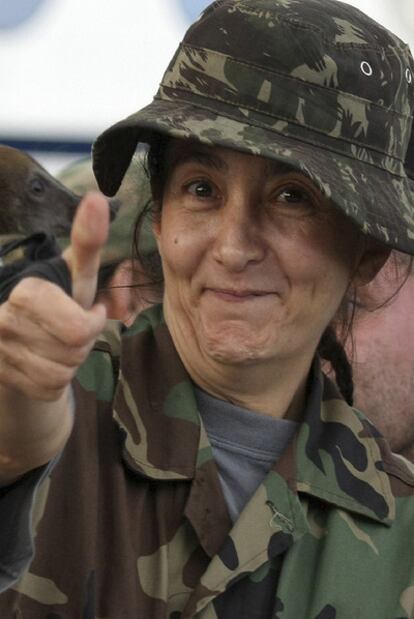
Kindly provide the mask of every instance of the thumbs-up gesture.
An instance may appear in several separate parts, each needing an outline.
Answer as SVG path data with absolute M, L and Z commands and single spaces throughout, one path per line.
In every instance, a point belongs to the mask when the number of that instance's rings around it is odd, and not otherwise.
M 70 246 L 65 251 L 63 256 L 67 263 L 71 273 L 72 283 L 72 297 L 83 309 L 88 310 L 92 307 L 96 292 L 98 271 L 100 264 L 100 253 L 107 239 L 109 227 L 109 210 L 107 201 L 102 195 L 96 192 L 90 192 L 80 204 L 72 226 Z
M 107 238 L 109 223 L 108 205 L 104 197 L 98 193 L 89 193 L 79 206 L 72 228 L 71 243 L 63 255 L 71 273 L 72 283 L 72 298 L 55 284 L 35 277 L 29 277 L 21 280 L 11 293 L 8 300 L 0 306 L 0 477 L 1 481 L 2 454 L 8 453 L 10 457 L 4 456 L 4 464 L 23 453 L 27 456 L 29 449 L 35 450 L 28 462 L 6 469 L 5 478 L 13 476 L 12 471 L 24 472 L 30 465 L 37 466 L 54 454 L 60 440 L 55 440 L 56 448 L 47 449 L 42 453 L 42 437 L 49 437 L 51 444 L 54 430 L 59 435 L 59 423 L 67 426 L 64 434 L 67 439 L 69 422 L 68 405 L 68 387 L 80 364 L 84 361 L 105 324 L 106 315 L 104 305 L 94 304 L 101 249 Z M 14 451 L 9 445 L 15 445 Z

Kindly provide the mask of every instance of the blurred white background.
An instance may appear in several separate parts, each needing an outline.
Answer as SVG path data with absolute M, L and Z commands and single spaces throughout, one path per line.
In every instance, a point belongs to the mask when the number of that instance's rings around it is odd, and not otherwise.
M 72 158 L 88 152 L 93 138 L 109 125 L 150 102 L 165 68 L 185 30 L 210 0 L 0 0 L 0 69 L 1 91 L 0 118 L 0 141 L 29 150 L 54 173 Z M 414 48 L 414 0 L 351 0 L 352 3 L 398 34 Z

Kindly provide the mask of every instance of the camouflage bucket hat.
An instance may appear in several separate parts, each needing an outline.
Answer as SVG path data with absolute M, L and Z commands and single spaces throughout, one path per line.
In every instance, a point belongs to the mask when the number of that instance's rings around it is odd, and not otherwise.
M 404 165 L 410 140 L 414 99 L 414 64 L 408 46 L 386 29 L 352 6 L 333 0 L 218 0 L 208 7 L 188 31 L 169 65 L 153 103 L 111 127 L 99 136 L 94 146 L 94 169 L 101 189 L 109 195 L 115 194 L 138 142 L 151 143 L 155 133 L 194 139 L 207 144 L 227 147 L 287 163 L 309 176 L 325 195 L 366 233 L 399 250 L 414 254 L 414 224 L 413 195 Z

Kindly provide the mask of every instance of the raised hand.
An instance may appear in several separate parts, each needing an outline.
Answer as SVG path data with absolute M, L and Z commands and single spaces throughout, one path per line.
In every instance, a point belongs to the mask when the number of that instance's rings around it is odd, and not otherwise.
M 71 237 L 71 244 L 62 255 L 71 271 L 73 299 L 53 283 L 33 277 L 24 278 L 12 291 L 7 302 L 0 305 L 0 470 L 2 464 L 25 452 L 25 464 L 17 464 L 12 470 L 20 471 L 37 465 L 53 455 L 61 441 L 52 439 L 55 433 L 67 437 L 69 424 L 68 401 L 68 387 L 78 367 L 85 359 L 104 326 L 106 315 L 104 305 L 94 305 L 101 249 L 106 240 L 109 224 L 109 211 L 107 201 L 100 193 L 90 193 L 82 200 L 74 220 Z M 35 457 L 26 462 L 27 448 L 37 444 Z M 52 437 L 43 454 L 42 446 L 47 436 Z M 57 447 L 49 450 L 50 445 L 55 443 Z M 7 445 L 16 445 L 12 450 Z M 60 432 L 59 423 L 63 426 Z

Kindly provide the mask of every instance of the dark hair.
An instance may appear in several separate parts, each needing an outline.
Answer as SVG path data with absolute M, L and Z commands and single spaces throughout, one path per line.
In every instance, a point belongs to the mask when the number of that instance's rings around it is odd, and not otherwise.
M 329 364 L 335 375 L 336 382 L 341 393 L 348 404 L 352 405 L 354 389 L 352 366 L 345 349 L 346 341 L 350 340 L 351 359 L 353 350 L 352 327 L 357 312 L 363 308 L 356 290 L 349 290 L 333 320 L 324 331 L 320 340 L 317 351 L 321 358 Z M 152 209 L 150 215 L 153 221 L 159 219 L 161 210 L 162 197 L 166 179 L 165 151 L 170 137 L 159 134 L 154 137 L 147 154 L 146 169 L 151 185 L 153 200 L 147 207 Z M 395 265 L 397 285 L 392 295 L 368 311 L 373 311 L 383 307 L 393 299 L 405 282 L 411 271 L 412 259 L 397 252 L 392 252 L 395 256 Z M 137 256 L 145 268 L 147 258 L 141 254 L 138 244 L 139 233 L 144 217 L 148 217 L 148 212 L 143 211 L 136 222 L 134 248 Z M 149 265 L 148 277 L 153 278 L 154 283 L 161 284 L 163 280 L 161 262 Z M 406 271 L 401 279 L 401 270 Z
M 98 273 L 97 287 L 97 291 L 100 292 L 108 288 L 110 281 L 115 273 L 118 267 L 122 261 L 118 260 L 120 261 L 111 262 L 111 263 L 100 266 Z
M 349 360 L 343 343 L 339 340 L 334 326 L 328 325 L 321 337 L 317 350 L 321 358 L 329 363 L 334 372 L 337 385 L 346 402 L 351 405 L 353 404 L 353 398 L 354 390 L 352 366 Z M 350 325 L 348 330 L 351 330 Z

